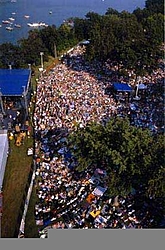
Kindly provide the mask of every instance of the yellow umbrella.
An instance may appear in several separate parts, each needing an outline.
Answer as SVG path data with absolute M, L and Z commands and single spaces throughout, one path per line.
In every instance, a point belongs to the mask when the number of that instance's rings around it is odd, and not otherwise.
M 95 218 L 99 215 L 101 211 L 99 210 L 95 211 L 90 212 L 90 215 L 94 218 Z

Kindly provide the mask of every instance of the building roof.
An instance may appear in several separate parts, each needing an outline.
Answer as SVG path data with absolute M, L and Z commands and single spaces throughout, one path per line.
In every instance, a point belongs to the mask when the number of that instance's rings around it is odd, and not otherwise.
M 124 83 L 113 83 L 113 86 L 115 90 L 121 92 L 119 91 L 126 92 L 131 92 L 132 90 L 132 89 L 128 84 Z
M 31 72 L 31 70 L 29 69 L 0 69 L 0 90 L 3 96 L 22 96 L 24 89 L 25 88 L 25 92 L 28 89 L 30 80 Z M 22 86 L 26 86 L 24 87 Z

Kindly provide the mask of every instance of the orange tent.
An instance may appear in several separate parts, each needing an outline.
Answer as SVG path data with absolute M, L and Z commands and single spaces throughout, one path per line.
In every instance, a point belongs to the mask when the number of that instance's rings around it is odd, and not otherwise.
M 93 199 L 94 200 L 95 197 L 92 193 L 88 195 L 86 199 L 86 200 L 88 203 L 92 203 Z

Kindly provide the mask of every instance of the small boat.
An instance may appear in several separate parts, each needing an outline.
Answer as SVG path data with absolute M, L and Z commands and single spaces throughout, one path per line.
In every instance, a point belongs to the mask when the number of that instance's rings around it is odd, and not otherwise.
M 14 24 L 14 27 L 19 28 L 21 28 L 21 25 L 17 24 Z
M 24 15 L 24 16 L 27 20 L 30 16 L 28 15 Z
M 39 26 L 42 27 L 48 27 L 48 25 L 47 24 L 43 22 L 39 22 Z
M 12 15 L 15 15 L 16 13 L 17 12 L 12 12 Z
M 28 26 L 31 27 L 35 28 L 40 27 L 47 27 L 49 26 L 45 23 L 43 22 L 40 22 L 36 23 L 27 23 Z
M 14 21 L 15 19 L 11 17 L 7 19 L 11 20 L 9 21 Z
M 13 30 L 13 28 L 9 26 L 8 27 L 7 25 L 6 30 L 11 31 Z
M 38 23 L 28 23 L 26 24 L 30 27 L 39 27 L 41 25 Z
M 49 14 L 52 14 L 52 11 L 49 11 Z
M 8 20 L 2 20 L 2 23 L 5 24 L 9 24 L 12 23 Z

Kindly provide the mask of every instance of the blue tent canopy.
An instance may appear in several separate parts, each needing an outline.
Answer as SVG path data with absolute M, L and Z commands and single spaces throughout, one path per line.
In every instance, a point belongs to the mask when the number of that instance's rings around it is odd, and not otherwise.
M 23 93 L 25 88 L 25 91 L 28 90 L 30 79 L 31 74 L 31 70 L 29 69 L 0 69 L 0 90 L 3 96 L 22 96 Z
M 116 91 L 121 92 L 131 92 L 132 90 L 132 89 L 128 84 L 124 83 L 113 83 L 113 87 Z

